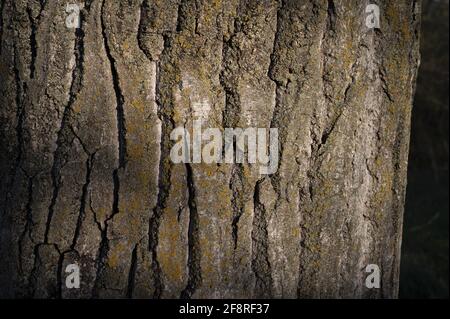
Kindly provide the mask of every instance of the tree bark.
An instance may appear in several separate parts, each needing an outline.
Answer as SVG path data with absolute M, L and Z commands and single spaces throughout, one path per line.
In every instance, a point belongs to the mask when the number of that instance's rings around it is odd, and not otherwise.
M 54 1 L 1 0 L 0 99 L 1 146 L 0 295 L 6 297 L 67 298 L 396 298 L 398 290 L 400 252 L 412 99 L 419 60 L 418 53 L 420 1 L 375 1 L 380 7 L 381 29 L 370 29 L 365 24 L 369 1 L 297 0 L 160 0 L 86 0 L 80 14 L 80 29 L 66 27 L 66 6 L 74 0 Z M 260 176 L 257 164 L 173 164 L 169 155 L 174 142 L 169 135 L 177 127 L 191 127 L 195 104 L 209 106 L 203 127 L 279 128 L 279 163 L 277 173 Z M 381 289 L 370 289 L 365 286 L 366 266 L 373 263 L 381 268 Z M 66 265 L 79 264 L 81 277 L 80 290 L 65 287 Z

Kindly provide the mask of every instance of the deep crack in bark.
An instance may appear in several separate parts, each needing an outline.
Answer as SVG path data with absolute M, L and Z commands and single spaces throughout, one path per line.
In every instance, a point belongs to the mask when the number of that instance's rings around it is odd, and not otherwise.
M 189 164 L 185 164 L 186 168 L 188 190 L 189 196 L 188 200 L 189 212 L 188 246 L 188 265 L 189 273 L 188 282 L 186 288 L 181 292 L 180 299 L 190 299 L 201 284 L 202 279 L 201 274 L 200 260 L 201 256 L 201 251 L 199 243 L 199 218 L 197 209 L 195 185 L 194 180 L 194 174 L 192 166 Z
M 255 284 L 255 292 L 257 298 L 271 298 L 270 294 L 272 290 L 271 266 L 269 261 L 268 250 L 269 245 L 268 240 L 268 236 L 266 214 L 266 209 L 260 199 L 260 190 L 261 184 L 265 181 L 263 180 L 258 181 L 254 190 L 254 215 L 252 233 L 252 269 L 254 273 L 256 281 Z

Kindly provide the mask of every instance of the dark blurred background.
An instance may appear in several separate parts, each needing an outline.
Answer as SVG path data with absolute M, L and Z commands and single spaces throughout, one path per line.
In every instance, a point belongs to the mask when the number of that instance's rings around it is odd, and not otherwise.
M 413 112 L 411 143 L 403 240 L 400 285 L 400 298 L 449 298 L 449 292 L 449 160 L 449 0 L 423 0 L 423 7 L 421 45 L 422 62 L 419 74 Z

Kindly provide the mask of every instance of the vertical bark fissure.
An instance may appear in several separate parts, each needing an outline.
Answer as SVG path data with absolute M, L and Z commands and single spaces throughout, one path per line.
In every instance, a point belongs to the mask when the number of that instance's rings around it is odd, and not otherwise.
M 326 28 L 327 32 L 333 32 L 335 28 L 337 15 L 336 12 L 336 7 L 334 1 L 335 0 L 328 0 L 327 3 L 328 7 L 327 8 L 327 19 L 326 24 L 327 24 Z
M 34 260 L 33 267 L 30 272 L 28 279 L 27 291 L 28 297 L 33 297 L 35 294 L 36 284 L 37 278 L 36 273 L 38 269 L 38 266 L 41 261 L 40 258 L 39 249 L 42 245 L 46 245 L 44 244 L 36 244 L 33 250 L 34 258 Z
M 232 236 L 234 243 L 234 249 L 237 249 L 238 243 L 238 237 L 239 223 L 240 219 L 244 212 L 244 194 L 242 194 L 243 190 L 243 164 L 236 164 L 232 166 L 232 172 L 229 187 L 232 192 L 232 196 L 231 203 L 233 211 L 232 228 Z
M 155 62 L 155 79 L 156 84 L 155 91 L 155 102 L 157 106 L 158 117 L 161 122 L 160 159 L 159 160 L 158 187 L 157 202 L 152 211 L 152 215 L 149 219 L 149 223 L 148 238 L 149 238 L 148 249 L 152 257 L 151 266 L 153 273 L 154 287 L 153 298 L 158 299 L 160 298 L 164 289 L 164 285 L 162 277 L 162 271 L 158 261 L 157 251 L 158 239 L 158 234 L 161 215 L 166 202 L 169 190 L 170 176 L 170 169 L 166 170 L 163 163 L 164 142 L 167 134 L 165 126 L 166 122 L 163 121 L 163 116 L 161 112 L 161 105 L 159 100 L 160 88 L 160 61 L 154 61 L 151 53 L 144 42 L 144 36 L 147 32 L 147 25 L 149 21 L 150 8 L 147 0 L 145 0 L 141 3 L 140 10 L 140 17 L 137 36 L 138 47 L 142 51 L 149 61 Z M 167 48 L 168 39 L 164 36 L 164 47 L 161 54 L 164 54 Z M 166 187 L 163 186 L 165 183 Z
M 194 177 L 192 166 L 189 164 L 185 164 L 186 168 L 186 174 L 189 197 L 188 195 L 189 216 L 188 239 L 188 282 L 186 288 L 181 293 L 180 299 L 190 299 L 201 284 L 202 279 L 201 274 L 201 264 L 200 266 L 201 251 L 199 241 L 199 217 L 197 209 L 196 195 Z
M 230 128 L 234 128 L 238 125 L 241 111 L 241 106 L 240 97 L 233 77 L 237 76 L 232 72 L 237 72 L 230 68 L 230 64 L 237 64 L 239 57 L 238 49 L 233 44 L 233 39 L 241 29 L 241 23 L 236 17 L 234 20 L 234 33 L 229 36 L 229 39 L 223 40 L 222 51 L 222 64 L 221 73 L 219 78 L 221 86 L 225 94 L 225 107 L 222 116 L 222 125 L 223 129 Z M 235 250 L 238 244 L 238 239 L 239 221 L 244 212 L 243 187 L 243 164 L 232 164 L 229 184 L 229 188 L 231 192 L 231 206 L 233 211 L 232 220 L 232 237 Z M 232 148 L 236 149 L 236 142 L 233 140 Z M 223 154 L 226 151 L 224 145 Z M 241 2 L 238 7 L 240 8 Z
M 393 97 L 390 92 L 390 89 L 389 89 L 386 77 L 386 71 L 382 65 L 380 63 L 379 68 L 379 77 L 382 84 L 381 87 L 383 92 L 391 103 L 395 102 Z
M 91 180 L 91 176 L 94 162 L 97 150 L 91 154 L 88 150 L 86 146 L 70 125 L 69 126 L 70 130 L 81 145 L 88 158 L 85 163 L 86 169 L 85 181 L 82 187 L 82 192 L 80 200 L 80 205 L 79 212 L 75 229 L 74 234 L 70 248 L 65 251 L 61 253 L 58 261 L 57 274 L 57 278 L 58 298 L 62 300 L 62 274 L 65 255 L 71 252 L 74 252 L 78 255 L 80 255 L 76 248 L 77 242 L 80 235 L 81 230 L 83 222 L 85 218 L 87 201 L 88 201 L 89 189 Z M 55 243 L 55 248 L 59 251 L 58 247 Z
M 183 25 L 185 21 L 185 16 L 183 12 L 184 6 L 186 4 L 186 0 L 180 0 L 177 10 L 176 29 L 177 32 L 181 32 L 182 31 L 184 26 Z
M 280 33 L 282 29 L 282 23 L 284 22 L 282 18 L 282 11 L 283 13 L 286 5 L 284 1 L 280 1 L 277 11 L 276 18 L 276 28 L 274 38 L 274 42 L 272 48 L 271 59 L 267 74 L 268 78 L 275 84 L 275 104 L 270 125 L 271 128 L 277 128 L 279 131 L 279 140 L 278 156 L 280 164 L 283 160 L 284 148 L 287 137 L 287 127 L 283 121 L 286 110 L 284 110 L 282 103 L 282 95 L 286 93 L 289 82 L 283 83 L 277 79 L 275 72 L 276 65 L 280 62 L 275 55 L 280 46 L 283 45 L 280 40 Z M 278 170 L 277 172 L 269 176 L 272 185 L 277 195 L 277 206 L 281 196 L 280 181 L 281 177 Z
M 162 271 L 158 259 L 158 255 L 157 251 L 159 238 L 158 234 L 161 221 L 161 217 L 166 206 L 171 186 L 171 180 L 172 164 L 170 161 L 170 150 L 171 146 L 170 133 L 175 126 L 172 116 L 173 107 L 172 102 L 167 105 L 163 109 L 162 105 L 161 78 L 161 61 L 158 61 L 156 65 L 156 101 L 158 109 L 158 115 L 161 125 L 160 157 L 159 162 L 158 189 L 157 202 L 152 215 L 149 220 L 149 248 L 152 258 L 152 267 L 155 285 L 153 298 L 157 299 L 161 298 L 164 288 L 164 284 L 162 276 Z M 170 47 L 170 37 L 164 34 L 164 48 L 161 54 L 161 59 L 165 58 L 167 51 Z
M 27 293 L 27 298 L 31 298 L 36 296 L 36 291 L 38 287 L 37 284 L 39 279 L 38 274 L 39 269 L 42 265 L 42 260 L 39 251 L 41 247 L 53 247 L 59 255 L 58 262 L 55 266 L 57 273 L 56 283 L 54 284 L 61 286 L 61 278 L 57 275 L 61 273 L 60 269 L 62 269 L 62 265 L 61 260 L 63 257 L 63 255 L 56 244 L 41 243 L 34 246 L 34 262 L 33 267 L 28 278 Z M 60 292 L 58 286 L 55 286 L 56 290 L 49 291 L 49 298 L 58 298 Z
M 236 164 L 232 164 L 229 185 L 231 193 L 231 204 L 233 212 L 232 221 L 232 236 L 234 243 L 234 248 L 237 249 L 238 239 L 238 235 L 239 221 L 244 211 L 243 188 L 243 171 L 244 169 L 243 164 L 238 163 Z M 237 126 L 239 122 L 239 115 L 241 111 L 240 104 L 240 98 L 235 88 L 228 88 L 225 86 L 226 80 L 222 80 L 226 95 L 225 104 L 223 128 L 233 128 Z M 233 141 L 232 146 L 236 151 L 236 141 Z
M 86 208 L 87 198 L 91 180 L 91 175 L 92 171 L 93 163 L 95 159 L 95 153 L 91 154 L 88 154 L 88 158 L 86 161 L 86 173 L 85 182 L 82 188 L 82 192 L 80 202 L 79 214 L 77 220 L 76 227 L 74 232 L 74 236 L 70 247 L 73 251 L 75 249 L 80 233 L 83 221 L 84 221 Z
M 14 74 L 16 90 L 15 98 L 16 110 L 16 114 L 17 124 L 15 129 L 16 133 L 17 141 L 17 155 L 15 160 L 15 164 L 13 170 L 11 171 L 11 175 L 16 176 L 17 170 L 20 166 L 22 161 L 24 144 L 24 133 L 23 126 L 25 118 L 24 96 L 26 95 L 27 88 L 27 84 L 21 81 L 20 73 L 18 65 L 18 54 L 16 44 L 15 42 L 13 46 L 14 50 Z M 8 193 L 14 182 L 14 176 L 10 181 L 7 190 Z
M 24 228 L 19 238 L 18 244 L 19 258 L 19 271 L 23 274 L 23 241 L 28 234 L 31 241 L 31 229 L 34 224 L 33 219 L 32 207 L 33 199 L 33 177 L 27 176 L 28 180 L 28 185 L 27 189 L 28 191 L 28 195 L 26 207 L 26 219 Z
M 127 159 L 126 136 L 126 129 L 124 109 L 124 97 L 120 85 L 120 81 L 115 58 L 113 56 L 108 36 L 107 28 L 105 20 L 106 16 L 105 6 L 106 0 L 103 0 L 101 4 L 100 15 L 101 29 L 104 51 L 109 62 L 116 102 L 117 133 L 118 145 L 118 167 L 114 170 L 112 175 L 113 183 L 113 198 L 111 215 L 105 219 L 103 229 L 99 223 L 99 226 L 101 233 L 101 240 L 99 248 L 98 257 L 96 276 L 95 282 L 92 293 L 93 297 L 97 297 L 99 292 L 101 277 L 105 269 L 109 250 L 108 227 L 108 222 L 112 220 L 119 212 L 120 180 L 119 171 L 125 168 Z
M 155 284 L 155 288 L 153 297 L 156 299 L 160 298 L 164 289 L 164 285 L 162 277 L 162 271 L 158 259 L 157 249 L 159 240 L 158 235 L 161 218 L 163 211 L 167 204 L 167 200 L 170 189 L 170 172 L 165 170 L 164 165 L 164 161 L 161 154 L 160 162 L 159 185 L 159 190 L 157 199 L 157 203 L 149 220 L 149 248 L 152 258 L 152 264 L 151 266 L 153 273 Z M 166 126 L 163 121 L 163 133 Z M 163 146 L 161 141 L 161 152 L 163 152 Z
M 335 46 L 336 26 L 337 15 L 334 0 L 327 0 L 327 8 L 325 24 L 325 28 L 322 36 L 321 45 L 321 58 L 322 56 L 321 64 L 322 74 L 321 78 L 322 82 L 324 100 L 326 109 L 327 120 L 331 117 L 330 121 L 322 131 L 321 136 L 316 142 L 314 149 L 316 151 L 313 158 L 317 158 L 318 155 L 322 146 L 325 145 L 335 126 L 342 113 L 342 109 L 338 110 L 337 116 L 334 111 L 336 104 L 334 101 L 333 80 L 329 78 L 329 70 L 333 65 L 333 60 L 336 59 L 335 54 L 333 50 Z
M 146 26 L 143 24 L 147 22 L 147 17 L 150 7 L 149 9 L 149 4 L 147 0 L 142 0 L 142 2 L 140 6 L 140 17 L 138 27 L 138 31 L 136 36 L 137 38 L 137 43 L 140 50 L 144 53 L 147 58 L 151 60 L 151 55 L 148 51 L 143 42 L 143 36 L 146 32 Z
M 128 277 L 128 281 L 127 292 L 126 294 L 129 299 L 133 298 L 133 294 L 135 286 L 135 279 L 137 267 L 137 254 L 138 244 L 136 244 L 132 252 L 131 256 L 130 267 Z
M 105 220 L 105 226 L 110 221 L 120 212 L 119 209 L 120 186 L 120 181 L 119 172 L 120 168 L 118 168 L 113 171 L 113 194 L 112 211 L 111 215 Z
M 126 136 L 126 127 L 124 109 L 125 100 L 120 85 L 120 81 L 115 58 L 113 56 L 108 36 L 106 21 L 105 22 L 106 15 L 105 6 L 106 0 L 102 0 L 100 11 L 100 17 L 101 31 L 104 50 L 109 63 L 110 69 L 116 101 L 117 138 L 118 140 L 118 164 L 117 168 L 113 170 L 112 176 L 113 188 L 113 198 L 111 215 L 104 220 L 103 227 L 94 210 L 94 217 L 98 228 L 101 234 L 101 239 L 98 251 L 98 256 L 96 264 L 96 273 L 92 293 L 93 298 L 99 297 L 99 291 L 102 287 L 101 278 L 106 266 L 109 249 L 110 249 L 108 235 L 108 224 L 119 212 L 120 178 L 119 174 L 120 170 L 125 168 L 127 159 Z
M 62 252 L 64 253 L 60 253 L 60 255 L 58 261 L 56 273 L 57 274 L 56 278 L 57 282 L 57 289 L 58 289 L 57 293 L 57 297 L 58 299 L 62 299 L 62 295 L 63 281 L 62 276 L 64 261 L 65 256 L 66 252 Z
M 125 100 L 121 89 L 120 82 L 119 74 L 117 68 L 117 63 L 112 53 L 105 20 L 105 6 L 106 0 L 103 0 L 101 10 L 101 24 L 104 47 L 110 66 L 111 75 L 112 75 L 113 84 L 116 100 L 117 123 L 118 129 L 119 158 L 119 169 L 126 166 L 127 155 L 126 136 L 126 126 L 125 119 L 124 106 Z
M 53 192 L 51 201 L 48 212 L 44 236 L 44 243 L 48 243 L 48 237 L 53 216 L 54 212 L 54 208 L 56 204 L 56 200 L 58 196 L 59 191 L 60 179 L 59 172 L 57 171 L 56 164 L 53 165 L 54 168 L 51 171 L 51 176 L 53 187 Z M 54 163 L 57 163 L 55 159 Z
M 260 188 L 265 179 L 257 181 L 254 191 L 254 215 L 252 229 L 252 269 L 255 275 L 256 280 L 255 285 L 255 293 L 257 298 L 265 297 L 264 298 L 271 297 L 272 285 L 272 273 L 268 250 L 269 246 L 268 239 L 268 235 L 266 215 L 266 207 L 261 203 L 260 192 Z
M 32 80 L 35 76 L 36 63 L 37 55 L 37 48 L 38 44 L 36 39 L 37 35 L 37 31 L 42 14 L 45 8 L 46 2 L 45 0 L 41 0 L 39 1 L 40 7 L 40 11 L 36 18 L 34 17 L 32 11 L 30 7 L 27 8 L 27 12 L 29 20 L 31 27 L 30 41 L 31 59 L 29 70 L 30 70 L 30 77 Z
M 101 287 L 101 276 L 106 266 L 107 257 L 109 250 L 109 240 L 107 236 L 108 228 L 106 222 L 102 228 L 100 221 L 96 220 L 96 222 L 101 234 L 101 239 L 98 251 L 98 256 L 96 262 L 96 271 L 93 288 L 91 293 L 93 298 L 99 298 L 99 290 Z
M 53 192 L 48 212 L 44 236 L 44 243 L 48 243 L 48 238 L 57 198 L 59 194 L 61 179 L 60 171 L 64 165 L 67 149 L 69 135 L 72 135 L 69 125 L 71 118 L 72 107 L 76 100 L 82 86 L 83 79 L 84 45 L 83 16 L 82 16 L 80 28 L 75 30 L 75 42 L 74 46 L 75 66 L 72 72 L 72 77 L 69 95 L 69 100 L 65 107 L 59 129 L 57 133 L 57 147 L 53 154 L 53 161 L 51 171 L 51 176 Z
M 25 109 L 24 105 L 25 97 L 27 93 L 27 83 L 21 80 L 21 77 L 19 67 L 19 55 L 17 45 L 17 41 L 14 39 L 12 47 L 13 47 L 13 68 L 15 88 L 15 94 L 14 98 L 16 109 L 16 113 L 15 115 L 17 123 L 15 129 L 16 136 L 17 142 L 17 153 L 16 157 L 14 161 L 14 166 L 11 168 L 9 176 L 10 176 L 7 186 L 5 194 L 4 202 L 5 207 L 8 205 L 7 200 L 16 177 L 18 168 L 20 167 L 22 160 L 24 144 L 24 134 L 23 125 L 25 118 Z M 0 50 L 2 45 L 0 41 Z

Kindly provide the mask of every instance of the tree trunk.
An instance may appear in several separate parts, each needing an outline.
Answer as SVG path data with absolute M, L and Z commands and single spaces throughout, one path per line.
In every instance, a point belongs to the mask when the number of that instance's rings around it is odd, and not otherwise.
M 418 63 L 419 0 L 375 1 L 380 7 L 380 29 L 373 29 L 366 25 L 368 1 L 298 0 L 162 0 L 86 0 L 80 12 L 79 29 L 69 26 L 67 5 L 77 3 L 73 0 L 53 1 L 1 0 L 0 102 L 1 144 L 0 296 L 9 297 L 61 298 L 269 298 L 396 298 L 398 290 L 400 251 L 412 99 Z M 278 128 L 279 167 L 272 175 L 260 175 L 259 164 L 239 163 L 174 163 L 169 155 L 175 142 L 170 135 L 177 126 L 191 130 L 198 106 L 204 107 L 203 128 Z M 371 290 L 366 285 L 366 265 L 377 264 L 381 271 L 381 288 Z M 79 290 L 66 287 L 66 268 L 70 263 L 80 266 L 81 283 Z

